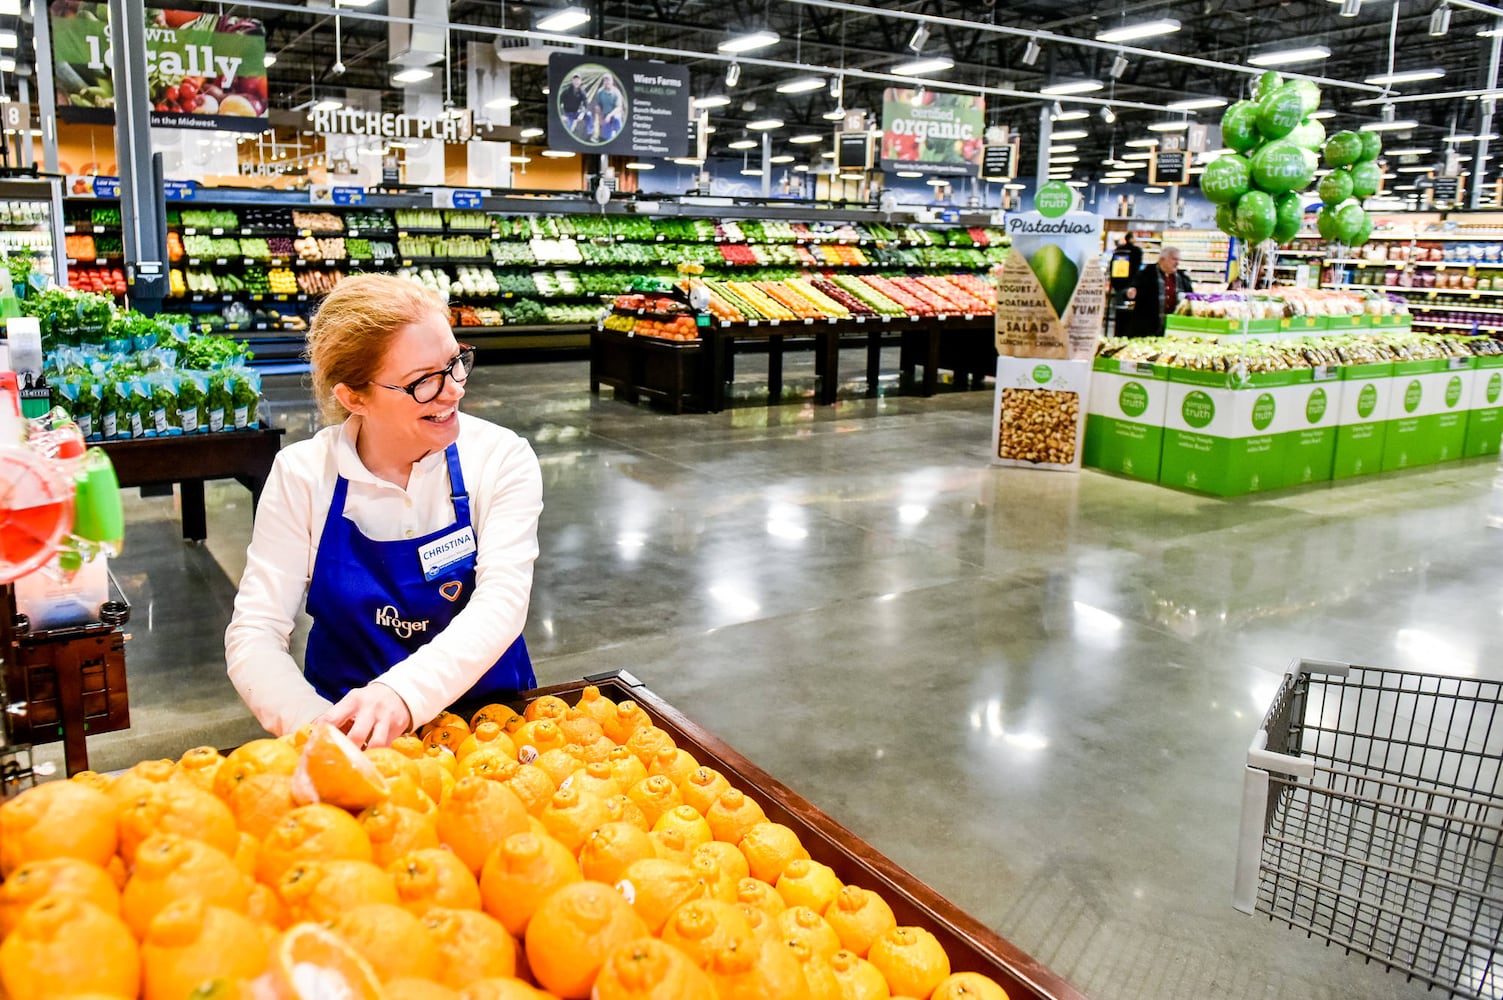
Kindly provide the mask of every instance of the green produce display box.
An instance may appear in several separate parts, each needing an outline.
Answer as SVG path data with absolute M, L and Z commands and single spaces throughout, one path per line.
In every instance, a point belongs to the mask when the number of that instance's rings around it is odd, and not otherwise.
M 1332 478 L 1336 480 L 1379 472 L 1381 468 L 1386 435 L 1389 400 L 1393 390 L 1392 363 L 1347 366 L 1340 369 L 1343 387 L 1337 422 Z
M 1285 476 L 1283 486 L 1295 486 L 1317 482 L 1329 481 L 1332 477 L 1344 384 L 1340 378 L 1340 368 L 1323 368 L 1299 371 L 1300 378 L 1294 394 L 1295 412 L 1291 415 L 1296 426 L 1284 433 Z
M 1287 317 L 1279 320 L 1279 331 L 1288 336 L 1301 336 L 1321 334 L 1328 330 L 1327 317 L 1321 316 L 1301 315 L 1303 316 Z
M 1158 481 L 1162 453 L 1167 389 L 1166 369 L 1147 363 L 1124 362 L 1111 358 L 1096 358 L 1092 371 L 1084 450 L 1084 465 L 1151 482 Z
M 1498 454 L 1503 440 L 1503 356 L 1482 356 L 1474 359 L 1472 401 L 1463 448 L 1463 457 L 1473 457 Z
M 1219 496 L 1232 496 L 1279 488 L 1286 484 L 1288 434 L 1302 428 L 1309 389 L 1309 371 L 1289 371 L 1248 375 L 1236 388 L 1230 388 L 1228 374 L 1174 369 L 1169 372 L 1163 453 L 1160 471 L 1160 483 Z
M 1382 471 L 1389 471 L 1435 463 L 1463 457 L 1472 382 L 1473 357 L 1419 361 L 1398 362 L 1393 365 L 1394 389 L 1389 399 L 1388 424 L 1383 452 Z
M 1269 319 L 1246 321 L 1240 319 L 1170 315 L 1166 320 L 1166 334 L 1171 336 L 1176 333 L 1232 335 L 1254 333 L 1276 333 L 1280 331 L 1280 319 Z

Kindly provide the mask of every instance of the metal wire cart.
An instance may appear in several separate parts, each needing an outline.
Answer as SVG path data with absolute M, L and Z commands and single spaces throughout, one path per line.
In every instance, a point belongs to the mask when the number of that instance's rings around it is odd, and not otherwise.
M 1494 1000 L 1503 996 L 1503 968 L 1498 965 L 1499 937 L 1503 922 L 1502 866 L 1503 804 L 1498 785 L 1503 757 L 1503 685 L 1496 682 L 1300 659 L 1288 671 L 1248 753 L 1233 905 L 1249 914 L 1258 911 L 1458 997 Z

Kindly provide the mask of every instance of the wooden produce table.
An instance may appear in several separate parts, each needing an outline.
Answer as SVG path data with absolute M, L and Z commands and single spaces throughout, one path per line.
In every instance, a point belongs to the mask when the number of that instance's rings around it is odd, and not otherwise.
M 204 480 L 233 478 L 249 490 L 254 504 L 258 501 L 285 433 L 283 429 L 265 427 L 261 429 L 104 442 L 102 446 L 112 462 L 121 487 L 179 486 L 182 505 L 183 535 L 186 540 L 203 541 L 207 535 L 204 499 Z
M 650 691 L 628 672 L 616 671 L 522 694 L 517 705 L 548 694 L 573 704 L 586 684 L 595 684 L 604 696 L 618 702 L 631 699 L 647 712 L 657 726 L 668 732 L 677 746 L 691 754 L 701 764 L 714 768 L 762 807 L 769 820 L 789 827 L 796 833 L 812 859 L 831 867 L 842 882 L 874 890 L 890 905 L 899 925 L 923 927 L 933 933 L 948 953 L 954 972 L 971 971 L 989 975 L 1005 988 L 1011 1000 L 1084 1000 L 1083 994 L 1016 947 L 966 914 L 763 770 Z

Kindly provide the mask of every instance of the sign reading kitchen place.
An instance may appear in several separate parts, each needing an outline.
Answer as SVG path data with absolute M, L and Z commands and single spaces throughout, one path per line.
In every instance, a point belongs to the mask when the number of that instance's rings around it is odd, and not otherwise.
M 265 65 L 265 33 L 261 21 L 229 15 L 147 7 L 145 32 L 148 97 L 151 104 L 151 126 L 260 132 L 267 128 L 268 90 Z M 51 5 L 51 29 L 59 120 L 98 124 L 113 124 L 116 98 L 108 4 L 69 0 Z
M 575 152 L 652 157 L 681 157 L 689 154 L 689 141 L 685 125 L 690 113 L 690 75 L 685 67 L 663 63 L 604 59 L 557 52 L 550 56 L 547 137 L 550 148 Z
M 447 112 L 434 116 L 410 116 L 342 108 L 335 110 L 314 110 L 309 118 L 312 131 L 322 134 L 365 136 L 389 139 L 427 139 L 456 143 L 468 141 L 473 132 L 473 112 L 467 109 L 459 112 Z
M 949 176 L 975 176 L 982 164 L 985 128 L 985 101 L 983 97 L 894 88 L 884 92 L 881 149 L 881 169 L 891 171 L 902 170 Z

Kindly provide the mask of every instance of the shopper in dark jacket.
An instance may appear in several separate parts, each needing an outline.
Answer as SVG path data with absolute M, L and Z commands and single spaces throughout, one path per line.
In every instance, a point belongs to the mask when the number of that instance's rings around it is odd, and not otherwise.
M 1178 270 L 1180 255 L 1178 248 L 1166 245 L 1161 250 L 1157 265 L 1140 270 L 1127 296 L 1134 302 L 1131 322 L 1127 334 L 1131 336 L 1162 336 L 1165 326 L 1165 317 L 1174 312 L 1181 298 L 1193 292 L 1192 282 L 1188 274 Z

